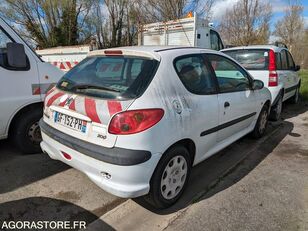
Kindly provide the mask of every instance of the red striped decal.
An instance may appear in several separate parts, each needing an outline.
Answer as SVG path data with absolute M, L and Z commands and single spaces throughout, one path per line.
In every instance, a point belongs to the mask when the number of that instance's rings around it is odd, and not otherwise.
M 59 103 L 59 106 L 63 107 L 65 104 L 67 100 L 68 99 L 64 100 L 64 101 Z
M 73 63 L 76 65 L 79 63 L 76 61 Z
M 69 106 L 69 109 L 75 111 L 75 100 L 73 100 Z
M 55 87 L 53 87 L 49 90 L 48 90 L 45 97 L 46 97 L 50 94 L 55 90 Z
M 108 104 L 108 108 L 110 116 L 114 115 L 114 114 L 119 112 L 122 111 L 122 107 L 120 103 L 121 102 L 113 101 L 108 101 L 107 104 Z
M 72 67 L 70 62 L 66 62 L 67 65 L 70 70 Z
M 96 109 L 96 105 L 95 100 L 87 98 L 85 98 L 85 108 L 87 116 L 90 117 L 93 122 L 101 123 L 101 122 L 98 116 Z
M 33 95 L 37 95 L 41 94 L 41 90 L 39 86 L 38 89 L 37 87 L 33 93 Z
M 63 95 L 65 94 L 60 92 L 56 94 L 49 99 L 47 103 L 47 107 L 48 107 L 57 99 Z
M 63 63 L 60 63 L 60 69 L 66 69 Z

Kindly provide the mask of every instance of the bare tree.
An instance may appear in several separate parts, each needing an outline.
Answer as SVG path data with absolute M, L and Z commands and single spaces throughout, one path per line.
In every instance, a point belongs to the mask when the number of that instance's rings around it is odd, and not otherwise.
M 5 4 L 0 6 L 0 15 L 5 18 L 14 25 L 17 25 L 16 28 L 24 37 L 26 37 L 34 43 L 43 48 L 61 45 L 73 45 L 86 40 L 89 39 L 89 35 L 84 28 L 86 28 L 85 23 L 91 8 L 92 0 L 33 0 L 21 1 L 15 0 L 5 0 Z
M 269 24 L 272 15 L 271 6 L 269 3 L 265 3 L 259 0 L 240 0 L 234 5 L 232 9 L 227 10 L 224 17 L 221 21 L 219 28 L 223 38 L 227 43 L 234 45 L 244 45 L 259 44 L 263 44 L 267 43 L 270 35 Z
M 297 62 L 302 62 L 304 54 L 303 50 L 304 26 L 304 20 L 302 15 L 303 11 L 303 7 L 298 0 L 293 1 L 289 1 L 289 4 L 284 13 L 285 13 L 284 17 L 275 24 L 275 30 L 273 34 L 278 37 L 280 41 L 286 44 Z

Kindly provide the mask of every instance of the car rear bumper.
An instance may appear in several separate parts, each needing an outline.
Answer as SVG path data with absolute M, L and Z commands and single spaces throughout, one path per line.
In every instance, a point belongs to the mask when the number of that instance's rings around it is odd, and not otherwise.
M 162 154 L 157 154 L 151 155 L 149 160 L 139 164 L 126 166 L 108 163 L 84 154 L 77 149 L 77 150 L 65 145 L 54 139 L 45 133 L 44 129 L 42 129 L 42 136 L 43 140 L 41 143 L 41 149 L 53 159 L 59 160 L 86 174 L 93 182 L 101 188 L 114 195 L 125 198 L 132 198 L 144 195 L 148 193 L 150 188 L 149 184 L 151 177 Z M 70 160 L 64 157 L 63 153 L 67 153 L 71 156 Z M 85 187 L 81 185 L 80 187 Z
M 41 130 L 48 136 L 62 144 L 75 150 L 79 150 L 82 153 L 98 160 L 103 161 L 107 163 L 125 166 L 134 165 L 139 164 L 145 162 L 151 158 L 151 152 L 142 150 L 135 150 L 113 147 L 115 148 L 108 148 L 81 140 L 77 138 L 64 133 L 52 127 L 46 123 L 41 119 L 39 123 Z

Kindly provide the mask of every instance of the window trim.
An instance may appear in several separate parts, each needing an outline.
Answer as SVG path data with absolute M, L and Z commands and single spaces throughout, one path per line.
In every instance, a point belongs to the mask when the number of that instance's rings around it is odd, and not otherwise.
M 206 61 L 208 62 L 213 73 L 215 77 L 218 89 L 218 93 L 221 94 L 228 93 L 239 92 L 243 92 L 248 90 L 252 91 L 252 84 L 254 79 L 252 77 L 245 69 L 235 62 L 230 58 L 225 55 L 223 55 L 212 53 L 204 53 Z M 249 84 L 249 89 L 243 90 L 234 90 L 226 91 L 222 92 L 219 85 L 218 79 L 216 75 L 215 71 L 211 64 L 210 59 L 209 61 L 208 55 L 219 56 L 224 58 L 227 59 L 233 63 L 238 67 L 245 73 L 247 74 L 246 78 L 248 78 Z
M 288 59 L 287 50 L 286 49 L 282 49 L 279 53 L 280 53 L 281 59 L 280 58 L 281 62 L 281 69 L 279 70 L 289 70 L 289 66 Z M 283 67 L 282 52 L 285 52 L 286 54 L 286 58 L 287 68 L 286 69 L 284 68 Z
M 288 69 L 287 70 L 295 71 L 294 70 L 296 65 L 293 57 L 289 51 L 285 49 L 286 53 L 287 53 L 287 57 Z M 289 54 L 291 56 L 293 63 L 293 68 L 290 68 L 289 58 Z
M 205 59 L 202 53 L 190 53 L 192 54 L 187 54 L 179 56 L 173 59 L 173 67 L 177 75 L 177 77 L 180 82 L 188 92 L 194 95 L 200 95 L 198 96 L 207 95 L 217 95 L 219 91 L 216 78 L 211 69 L 211 65 L 210 67 L 209 64 Z M 210 78 L 211 78 L 214 84 L 215 89 L 213 93 L 203 93 L 198 94 L 194 92 L 192 92 L 188 89 L 187 88 L 181 80 L 179 74 L 179 73 L 176 67 L 176 63 L 179 59 L 183 59 L 189 57 L 195 57 L 193 56 L 200 57 L 203 61 L 204 65 L 207 67 L 210 74 Z
M 12 71 L 29 71 L 31 68 L 30 62 L 27 53 L 26 56 L 26 60 L 27 66 L 23 68 L 17 68 L 5 66 L 0 64 L 0 68 L 1 67 L 7 70 Z M 12 43 L 16 43 L 16 42 L 6 30 L 0 25 L 0 33 L 2 32 L 10 39 Z M 24 45 L 23 43 L 22 45 Z M 25 52 L 26 54 L 26 51 Z

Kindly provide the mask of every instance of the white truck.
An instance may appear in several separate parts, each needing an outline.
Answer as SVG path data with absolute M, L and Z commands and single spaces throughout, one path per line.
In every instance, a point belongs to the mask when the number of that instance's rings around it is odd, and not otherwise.
M 1 81 L 0 90 L 0 139 L 11 138 L 17 147 L 24 153 L 32 153 L 39 152 L 40 148 L 39 144 L 41 140 L 40 130 L 38 124 L 39 119 L 43 116 L 43 102 L 45 94 L 62 76 L 64 72 L 48 63 L 44 62 L 40 58 L 27 44 L 4 20 L 0 18 L 0 77 Z
M 138 45 L 171 45 L 192 46 L 216 50 L 220 50 L 224 48 L 224 46 L 219 34 L 212 26 L 212 24 L 207 22 L 206 20 L 200 19 L 194 13 L 193 17 L 190 13 L 190 16 L 181 19 L 173 20 L 165 22 L 160 22 L 142 25 L 139 29 L 138 36 Z
M 86 57 L 88 53 L 92 50 L 93 50 L 93 46 L 89 45 L 77 45 L 75 46 L 62 46 L 44 49 L 39 50 L 41 49 L 36 50 L 36 53 L 41 56 L 42 59 L 46 62 L 48 62 L 65 72 L 69 71 L 72 68 Z

